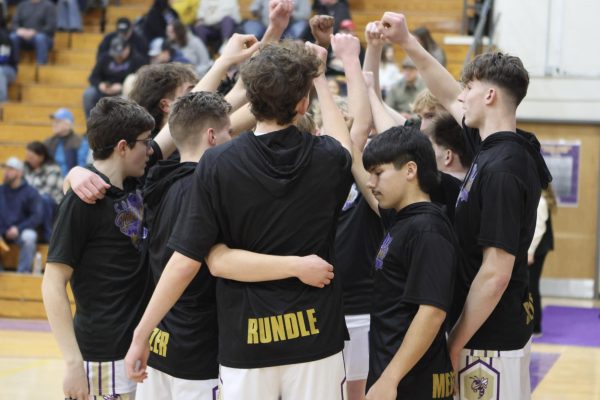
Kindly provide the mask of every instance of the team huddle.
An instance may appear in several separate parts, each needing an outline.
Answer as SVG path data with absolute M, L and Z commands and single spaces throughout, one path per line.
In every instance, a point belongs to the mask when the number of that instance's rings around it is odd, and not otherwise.
M 367 50 L 361 67 L 359 39 L 349 34 L 329 35 L 331 19 L 317 17 L 311 24 L 318 44 L 279 41 L 294 6 L 290 0 L 271 0 L 271 24 L 260 43 L 251 35 L 234 35 L 208 73 L 198 82 L 187 68 L 174 64 L 145 67 L 139 72 L 131 97 L 162 76 L 170 75 L 175 83 L 160 100 L 157 117 L 140 105 L 151 96 L 138 94 L 139 102 L 106 96 L 92 109 L 87 125 L 93 165 L 73 168 L 66 179 L 71 188 L 60 205 L 43 282 L 43 297 L 51 327 L 65 360 L 64 394 L 69 399 L 335 400 L 340 399 L 528 399 L 533 306 L 528 287 L 527 252 L 533 235 L 540 192 L 551 180 L 534 135 L 516 128 L 516 108 L 526 94 L 529 77 L 519 58 L 500 53 L 481 54 L 463 69 L 462 86 L 409 33 L 404 15 L 388 12 L 367 27 Z M 384 106 L 376 67 L 385 42 L 400 46 L 412 59 L 426 83 L 439 114 L 429 126 L 416 124 Z M 450 121 L 460 136 L 462 162 L 466 165 L 464 179 L 440 172 L 435 138 Z M 346 74 L 348 113 L 340 111 L 324 75 L 329 49 L 341 60 Z M 239 79 L 224 98 L 215 91 L 233 66 L 239 66 Z M 73 318 L 66 288 L 69 281 L 77 309 Z M 322 121 L 316 128 L 309 109 L 318 107 Z

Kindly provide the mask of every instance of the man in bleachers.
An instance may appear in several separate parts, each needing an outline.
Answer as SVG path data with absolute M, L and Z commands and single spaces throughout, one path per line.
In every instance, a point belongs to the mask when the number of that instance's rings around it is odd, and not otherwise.
M 15 157 L 10 157 L 4 165 L 4 184 L 0 186 L 0 234 L 6 242 L 18 244 L 19 250 L 19 257 L 17 269 L 17 273 L 29 273 L 32 269 L 32 264 L 36 250 L 37 234 L 36 230 L 42 221 L 42 201 L 38 192 L 23 179 L 24 163 Z M 0 271 L 2 266 L 0 262 Z
M 42 65 L 48 63 L 48 53 L 53 44 L 53 37 L 56 30 L 56 6 L 49 0 L 24 0 L 18 5 L 13 18 L 13 31 L 10 36 L 12 41 L 16 57 L 19 58 L 19 54 L 20 46 L 35 49 L 36 55 L 36 63 Z
M 51 115 L 53 135 L 44 141 L 49 153 L 55 161 L 60 166 L 62 176 L 65 176 L 71 168 L 77 165 L 77 153 L 81 143 L 81 138 L 73 132 L 74 121 L 74 117 L 71 111 L 66 108 L 61 108 Z
M 96 58 L 98 60 L 104 55 L 109 52 L 111 42 L 115 37 L 120 36 L 124 38 L 130 45 L 133 50 L 142 55 L 148 54 L 148 44 L 145 38 L 134 30 L 130 18 L 122 17 L 117 20 L 116 26 L 116 30 L 105 35 L 98 48 Z
M 405 118 L 410 119 L 411 115 L 412 104 L 415 100 L 417 95 L 426 88 L 424 81 L 420 78 L 419 73 L 414 63 L 410 58 L 406 57 L 402 64 L 402 71 L 404 78 L 392 87 L 386 97 L 385 102 L 391 107 L 402 114 Z
M 91 84 L 85 91 L 83 95 L 83 102 L 86 117 L 89 117 L 90 111 L 101 98 L 108 96 L 114 96 L 122 94 L 124 80 L 129 75 L 136 72 L 140 67 L 146 63 L 144 57 L 132 49 L 132 47 L 122 36 L 118 35 L 112 39 L 108 53 L 100 57 L 97 61 L 88 80 Z

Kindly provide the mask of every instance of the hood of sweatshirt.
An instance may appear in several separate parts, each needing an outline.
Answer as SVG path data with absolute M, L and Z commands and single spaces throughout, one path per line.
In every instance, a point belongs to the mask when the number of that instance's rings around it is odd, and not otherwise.
M 258 136 L 250 132 L 245 134 L 244 145 L 252 147 L 252 151 L 241 152 L 241 163 L 267 191 L 276 197 L 282 197 L 292 189 L 305 168 L 309 165 L 313 153 L 312 150 L 315 143 L 315 138 L 309 134 L 300 132 L 297 127 L 291 126 L 282 130 Z
M 542 188 L 547 188 L 548 184 L 552 181 L 552 176 L 541 153 L 541 146 L 534 134 L 518 129 L 517 128 L 517 133 L 509 132 L 498 132 L 491 135 L 482 142 L 481 150 L 484 150 L 496 145 L 507 141 L 511 141 L 517 143 L 525 148 L 535 161 L 537 168 L 538 174 Z

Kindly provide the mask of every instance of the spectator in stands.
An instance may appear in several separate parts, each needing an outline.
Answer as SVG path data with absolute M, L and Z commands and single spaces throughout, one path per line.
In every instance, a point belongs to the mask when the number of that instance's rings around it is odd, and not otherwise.
M 445 53 L 443 49 L 436 43 L 431 34 L 429 30 L 425 27 L 419 27 L 412 32 L 422 46 L 441 64 L 445 67 L 447 62 Z
M 204 43 L 199 38 L 192 34 L 190 30 L 179 20 L 176 20 L 167 26 L 167 38 L 172 47 L 181 52 L 184 58 L 186 58 L 194 67 L 199 76 L 203 76 L 212 64 L 212 60 L 208 51 Z
M 78 0 L 58 0 L 57 5 L 57 26 L 58 30 L 63 31 L 75 32 L 82 31 L 82 21 L 80 7 Z
M 420 77 L 414 62 L 410 58 L 406 57 L 402 64 L 402 70 L 404 77 L 404 79 L 395 85 L 391 87 L 385 101 L 389 106 L 402 114 L 407 119 L 411 119 L 411 112 L 412 104 L 419 93 L 426 88 L 424 81 Z
M 28 144 L 26 148 L 26 153 L 24 171 L 25 180 L 38 191 L 42 199 L 43 210 L 42 233 L 42 240 L 46 242 L 50 239 L 54 217 L 57 207 L 63 197 L 62 185 L 63 183 L 60 167 L 55 163 L 44 144 L 38 141 L 35 141 Z
M 139 71 L 132 89 L 129 98 L 137 103 L 144 108 L 151 114 L 155 121 L 154 129 L 151 131 L 154 138 L 167 122 L 171 110 L 171 106 L 175 99 L 187 93 L 194 87 L 199 79 L 191 67 L 192 66 L 175 63 L 150 65 L 142 67 Z
M 301 39 L 306 35 L 308 27 L 308 20 L 311 14 L 311 6 L 308 0 L 296 0 L 294 3 L 294 9 L 287 28 L 283 34 L 283 38 Z M 257 19 L 247 20 L 242 23 L 242 30 L 247 34 L 251 34 L 261 39 L 265 32 L 269 24 L 269 6 L 270 0 L 255 0 L 250 7 L 251 14 Z
M 42 65 L 48 63 L 48 53 L 53 45 L 53 38 L 56 28 L 56 6 L 49 0 L 24 0 L 18 5 L 14 15 L 12 27 L 14 30 L 10 35 L 17 60 L 19 59 L 19 52 L 21 45 L 26 48 L 32 48 L 36 50 L 36 63 Z
M 241 21 L 238 0 L 202 0 L 198 10 L 196 23 L 194 28 L 197 35 L 204 43 L 205 45 L 209 46 L 209 42 L 216 43 L 215 49 L 226 43 L 233 34 L 237 24 Z
M 4 16 L 4 12 L 0 16 L 0 102 L 4 102 L 8 100 L 8 85 L 13 82 L 16 78 L 18 63 L 10 36 L 9 32 L 6 26 L 6 22 Z
M 62 177 L 66 175 L 70 169 L 77 165 L 77 153 L 81 143 L 81 138 L 73 132 L 74 121 L 74 117 L 71 111 L 66 108 L 61 108 L 51 115 L 53 135 L 44 141 L 44 144 L 47 148 L 50 155 L 59 166 L 61 171 Z
M 390 89 L 402 79 L 402 74 L 396 62 L 394 47 L 389 44 L 383 46 L 379 71 L 379 81 L 381 90 L 384 98 Z
M 122 36 L 116 35 L 111 42 L 109 52 L 98 59 L 89 78 L 90 85 L 85 91 L 83 97 L 84 108 L 86 117 L 89 117 L 90 111 L 99 100 L 103 97 L 121 95 L 125 78 L 129 75 L 136 72 L 141 66 L 145 64 L 145 60 L 143 56 L 132 50 L 130 45 Z
M 37 236 L 36 230 L 42 221 L 42 202 L 39 193 L 23 179 L 24 163 L 15 157 L 10 157 L 4 165 L 4 184 L 0 186 L 0 233 L 5 241 L 11 243 L 16 243 L 19 248 L 19 257 L 17 269 L 17 273 L 31 273 L 32 265 L 36 250 Z
M 148 51 L 148 43 L 145 38 L 134 30 L 131 21 L 125 17 L 117 19 L 116 30 L 107 34 L 103 39 L 98 48 L 96 59 L 99 60 L 101 56 L 109 52 L 111 41 L 117 36 L 121 36 L 127 42 L 130 44 L 132 50 L 141 55 L 146 55 Z
M 334 33 L 338 33 L 340 29 L 340 25 L 342 21 L 347 20 L 352 20 L 348 4 L 345 0 L 316 0 L 313 5 L 313 9 L 316 14 L 323 15 L 328 15 L 334 17 L 335 21 L 334 26 Z
M 168 0 L 155 0 L 149 11 L 144 18 L 143 25 L 142 25 L 145 38 L 149 44 L 156 38 L 161 37 L 164 39 L 167 25 L 179 18 L 178 14 L 170 5 Z
M 182 52 L 177 49 L 171 45 L 169 41 L 163 38 L 157 38 L 151 43 L 148 55 L 150 58 L 150 63 L 153 64 L 163 63 L 176 62 L 187 64 L 191 64 L 189 60 L 183 56 Z

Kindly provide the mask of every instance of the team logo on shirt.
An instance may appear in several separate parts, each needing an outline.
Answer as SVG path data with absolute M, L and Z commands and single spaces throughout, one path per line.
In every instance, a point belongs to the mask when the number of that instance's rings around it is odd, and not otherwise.
M 146 236 L 145 232 L 146 228 L 143 227 L 143 205 L 142 196 L 139 190 L 129 194 L 123 199 L 114 202 L 114 209 L 116 213 L 115 223 L 122 233 L 131 238 L 133 245 L 138 249 L 141 239 Z
M 526 325 L 530 324 L 534 317 L 534 308 L 532 295 L 533 294 L 529 293 L 528 300 L 522 303 L 526 313 Z
M 476 358 L 475 361 L 469 364 L 459 373 L 460 391 L 463 399 L 470 400 L 495 400 L 499 399 L 499 395 L 498 386 L 500 373 L 482 358 Z
M 462 202 L 467 202 L 469 197 L 469 193 L 471 189 L 478 172 L 478 166 L 475 162 L 469 171 L 468 176 L 465 180 L 462 186 L 458 197 L 456 207 Z
M 342 208 L 342 211 L 345 211 L 349 209 L 354 203 L 358 196 L 358 191 L 356 187 L 356 184 L 353 184 L 350 189 L 349 193 L 345 202 Z
M 388 253 L 389 247 L 392 241 L 392 236 L 388 233 L 385 237 L 381 245 L 376 257 L 375 264 L 375 269 L 380 271 L 383 267 L 383 261 Z

